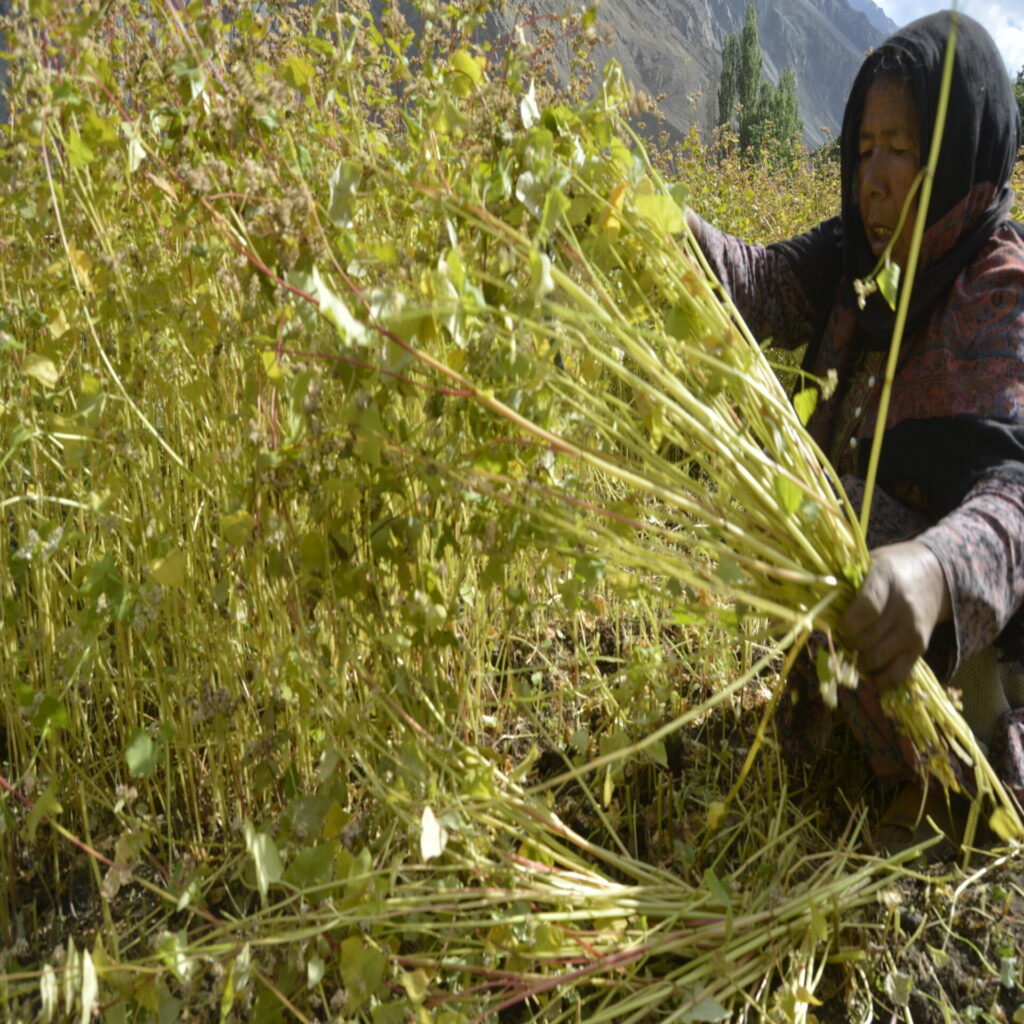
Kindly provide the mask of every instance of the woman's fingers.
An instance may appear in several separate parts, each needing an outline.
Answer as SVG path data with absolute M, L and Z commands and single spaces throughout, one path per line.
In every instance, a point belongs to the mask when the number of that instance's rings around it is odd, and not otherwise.
M 841 619 L 840 633 L 845 643 L 855 651 L 866 650 L 879 641 L 891 629 L 890 616 L 886 615 L 890 603 L 891 583 L 888 572 L 881 569 L 876 562 L 872 566 L 859 592 Z
M 858 669 L 875 685 L 884 688 L 900 683 L 910 672 L 916 659 L 926 650 L 935 626 L 950 614 L 949 594 L 942 568 L 934 554 L 922 543 L 911 541 L 876 549 L 872 554 L 872 565 L 860 591 L 840 620 L 840 635 L 845 645 L 858 656 Z
M 908 644 L 906 637 L 897 630 L 892 630 L 877 641 L 858 651 L 858 667 L 861 673 L 871 684 L 880 689 L 886 689 L 903 681 L 910 673 L 916 660 L 926 647 L 915 643 Z

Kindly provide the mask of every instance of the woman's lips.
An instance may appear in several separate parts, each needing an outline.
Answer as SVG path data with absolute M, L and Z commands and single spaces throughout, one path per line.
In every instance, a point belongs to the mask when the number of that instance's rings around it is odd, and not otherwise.
M 891 228 L 887 226 L 874 224 L 869 226 L 867 232 L 867 237 L 872 251 L 876 256 L 880 255 L 888 244 L 892 237 L 893 232 Z

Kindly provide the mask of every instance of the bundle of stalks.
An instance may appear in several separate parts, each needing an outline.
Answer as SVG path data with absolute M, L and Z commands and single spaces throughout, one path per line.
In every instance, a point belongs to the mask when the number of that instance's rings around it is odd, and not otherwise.
M 751 838 L 750 853 L 732 870 L 715 858 L 697 880 L 580 835 L 549 806 L 469 745 L 451 743 L 441 709 L 431 709 L 431 721 L 420 723 L 393 705 L 392 724 L 416 735 L 419 749 L 442 794 L 426 805 L 378 777 L 369 763 L 361 765 L 383 800 L 393 807 L 411 841 L 419 840 L 424 865 L 393 872 L 377 921 L 378 940 L 391 928 L 403 951 L 398 960 L 429 1011 L 479 1014 L 477 1021 L 521 1003 L 547 1020 L 629 1021 L 806 1020 L 826 964 L 856 960 L 860 910 L 882 899 L 913 850 L 880 864 L 855 852 L 864 816 L 859 814 L 838 842 L 824 840 L 811 816 L 784 814 L 785 793 L 775 811 L 764 816 L 754 800 L 734 830 Z M 581 771 L 576 778 L 596 806 Z
M 476 381 L 392 335 L 486 407 L 558 454 L 564 466 L 576 467 L 545 480 L 498 478 L 473 470 L 460 474 L 466 485 L 520 501 L 572 550 L 596 553 L 620 570 L 657 571 L 684 614 L 715 621 L 726 610 L 763 619 L 789 664 L 814 631 L 824 633 L 833 647 L 822 694 L 834 705 L 836 685 L 857 686 L 856 666 L 830 638 L 870 563 L 864 533 L 835 472 L 804 428 L 825 382 L 817 381 L 790 400 L 757 342 L 713 275 L 689 229 L 676 195 L 657 174 L 634 135 L 631 171 L 624 176 L 621 160 L 569 160 L 548 176 L 562 183 L 528 205 L 541 220 L 520 216 L 532 233 L 445 187 L 429 195 L 445 219 L 502 250 L 511 273 L 532 284 L 533 308 L 510 310 L 483 300 L 488 287 L 501 284 L 481 266 L 476 289 L 463 286 L 462 315 L 496 344 L 532 352 L 545 391 L 555 399 L 557 429 L 532 421 L 500 398 L 500 382 Z M 988 824 L 1005 840 L 1024 835 L 1016 803 L 1000 782 L 949 696 L 922 660 L 904 684 L 884 697 L 887 711 L 917 750 L 922 763 L 946 789 L 959 790 L 950 759 L 957 756 L 971 771 L 976 802 L 967 838 L 972 839 L 982 798 L 989 804 Z M 617 500 L 598 507 L 575 475 L 582 468 L 613 485 Z

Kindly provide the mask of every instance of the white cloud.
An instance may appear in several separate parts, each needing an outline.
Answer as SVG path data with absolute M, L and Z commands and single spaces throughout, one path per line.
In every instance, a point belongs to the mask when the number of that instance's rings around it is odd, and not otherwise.
M 960 10 L 982 24 L 994 38 L 1001 52 L 1009 72 L 1016 76 L 1017 71 L 1024 65 L 1024 21 L 1021 0 L 1010 0 L 1003 2 L 996 0 L 962 0 L 956 5 Z M 913 20 L 937 10 L 935 0 L 877 0 L 886 13 L 899 27 Z

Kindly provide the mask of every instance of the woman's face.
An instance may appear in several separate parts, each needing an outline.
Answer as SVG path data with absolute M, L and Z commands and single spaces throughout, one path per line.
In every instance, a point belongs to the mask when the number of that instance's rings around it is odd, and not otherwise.
M 859 156 L 857 175 L 859 210 L 869 245 L 877 258 L 889 242 L 896 227 L 906 198 L 920 168 L 920 154 L 916 113 L 910 91 L 904 83 L 882 78 L 870 86 L 866 94 L 859 134 Z M 917 212 L 917 199 L 915 195 L 902 230 L 892 250 L 892 260 L 901 267 L 905 266 Z

